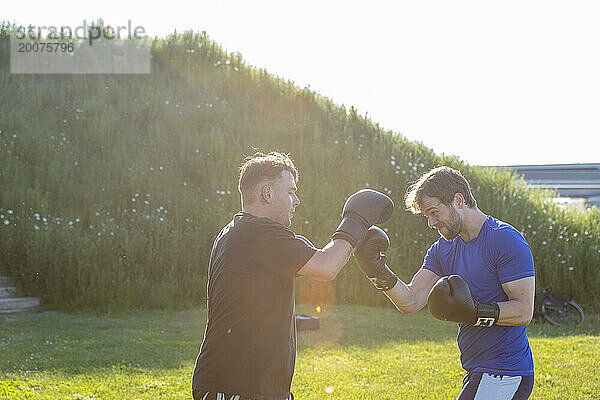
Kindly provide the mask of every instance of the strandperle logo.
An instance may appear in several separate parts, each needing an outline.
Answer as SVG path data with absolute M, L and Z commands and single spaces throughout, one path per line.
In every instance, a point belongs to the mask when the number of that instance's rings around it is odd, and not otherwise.
M 70 74 L 93 73 L 150 73 L 150 41 L 143 26 L 133 24 L 131 20 L 121 25 L 110 25 L 103 22 L 90 24 L 84 19 L 82 24 L 74 27 L 63 25 L 18 26 L 11 34 L 11 73 L 22 74 L 38 74 L 65 73 Z

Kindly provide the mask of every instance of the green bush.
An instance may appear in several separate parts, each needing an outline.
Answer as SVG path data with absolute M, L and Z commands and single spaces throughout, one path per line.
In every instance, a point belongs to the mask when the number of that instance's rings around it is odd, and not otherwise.
M 205 303 L 207 264 L 214 236 L 240 207 L 237 189 L 237 166 L 256 149 L 290 152 L 300 171 L 299 196 L 301 200 L 291 228 L 323 246 L 337 225 L 344 198 L 360 188 L 369 187 L 388 193 L 397 204 L 393 219 L 385 225 L 392 240 L 389 264 L 405 279 L 409 279 L 421 263 L 425 251 L 438 236 L 421 218 L 404 211 L 403 198 L 407 185 L 433 166 L 444 164 L 459 168 L 470 181 L 481 210 L 508 222 L 524 233 L 533 249 L 540 285 L 551 285 L 557 290 L 574 294 L 576 300 L 590 306 L 600 301 L 599 247 L 600 221 L 598 210 L 582 213 L 563 211 L 549 201 L 550 195 L 528 189 L 523 181 L 504 171 L 467 165 L 456 158 L 436 155 L 432 150 L 383 129 L 351 108 L 336 105 L 315 93 L 246 65 L 239 54 L 227 54 L 205 35 L 190 32 L 152 41 L 152 73 L 148 75 L 11 75 L 7 59 L 9 25 L 1 27 L 0 104 L 0 273 L 15 277 L 25 294 L 39 295 L 49 307 L 66 309 L 177 308 Z M 303 301 L 377 305 L 388 304 L 352 265 L 344 269 L 336 282 L 325 284 L 301 281 Z

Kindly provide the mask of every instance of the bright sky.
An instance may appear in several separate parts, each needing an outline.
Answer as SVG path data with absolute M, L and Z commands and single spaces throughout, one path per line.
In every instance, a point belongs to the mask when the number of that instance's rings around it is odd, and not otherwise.
M 102 17 L 107 25 L 125 25 L 129 19 L 134 26 L 143 26 L 150 36 L 163 36 L 176 30 L 205 31 L 228 51 L 238 51 L 248 63 L 295 82 L 300 87 L 306 86 L 348 108 L 352 105 L 385 128 L 422 143 L 440 153 L 456 155 L 470 164 L 495 165 L 600 162 L 600 1 L 506 0 L 501 2 L 453 0 L 393 1 L 306 0 L 293 2 L 278 0 L 172 0 L 159 2 L 111 0 L 88 2 L 68 0 L 55 4 L 37 1 L 24 4 L 14 1 L 3 4 L 3 18 L 19 24 L 80 26 L 84 19 L 90 22 Z

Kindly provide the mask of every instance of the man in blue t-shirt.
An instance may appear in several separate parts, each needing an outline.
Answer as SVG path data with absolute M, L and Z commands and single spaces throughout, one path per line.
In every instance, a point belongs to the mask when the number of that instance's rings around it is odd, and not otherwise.
M 429 248 L 422 265 L 407 286 L 387 267 L 383 253 L 389 246 L 389 239 L 383 230 L 375 226 L 370 228 L 366 237 L 354 252 L 359 265 L 376 287 L 384 292 L 399 310 L 406 313 L 419 311 L 427 304 L 432 315 L 438 319 L 459 323 L 458 343 L 463 368 L 467 371 L 458 400 L 477 399 L 527 399 L 532 392 L 534 379 L 533 359 L 525 328 L 533 317 L 535 283 L 533 257 L 529 246 L 523 237 L 515 228 L 480 211 L 467 181 L 459 171 L 444 166 L 433 169 L 425 174 L 408 189 L 405 200 L 408 209 L 427 218 L 428 225 L 438 231 L 440 239 Z

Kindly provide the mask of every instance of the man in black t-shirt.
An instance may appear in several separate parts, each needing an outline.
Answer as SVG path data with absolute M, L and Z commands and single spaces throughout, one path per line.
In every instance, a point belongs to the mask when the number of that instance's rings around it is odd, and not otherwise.
M 221 231 L 214 242 L 209 263 L 207 294 L 208 319 L 203 343 L 195 365 L 192 382 L 194 400 L 292 400 L 291 383 L 295 365 L 296 347 L 294 280 L 296 276 L 303 275 L 319 280 L 333 280 L 347 262 L 354 248 L 365 236 L 367 230 L 371 225 L 388 221 L 393 210 L 393 201 L 383 194 L 372 190 L 362 190 L 349 197 L 344 206 L 342 221 L 332 237 L 332 241 L 322 249 L 315 248 L 307 239 L 293 233 L 288 227 L 299 200 L 295 193 L 298 174 L 291 159 L 285 154 L 273 152 L 266 155 L 258 153 L 247 159 L 240 169 L 239 188 L 243 207 Z

